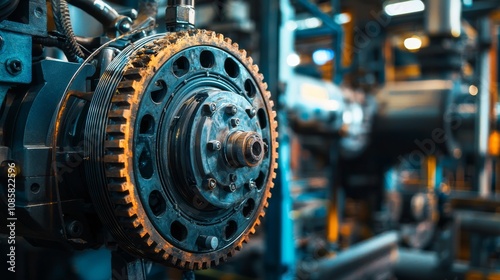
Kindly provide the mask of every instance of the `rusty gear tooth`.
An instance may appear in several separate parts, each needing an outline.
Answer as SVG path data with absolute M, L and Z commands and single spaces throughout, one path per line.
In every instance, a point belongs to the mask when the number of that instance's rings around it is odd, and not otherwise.
M 131 218 L 135 216 L 135 214 L 129 207 L 122 205 L 117 205 L 115 208 L 115 214 L 119 217 Z
M 118 125 L 108 125 L 107 129 L 106 127 L 106 132 L 109 133 L 125 133 L 128 127 L 126 125 L 120 124 L 116 124 Z
M 125 169 L 117 168 L 111 168 L 107 170 L 106 171 L 106 176 L 109 178 L 123 178 L 125 177 L 127 172 L 126 171 Z
M 121 205 L 127 205 L 132 204 L 132 200 L 130 196 L 128 194 L 124 193 L 120 194 L 115 194 L 111 199 L 113 203 Z
M 130 68 L 126 70 L 123 75 L 124 75 L 125 78 L 132 80 L 138 80 L 142 77 L 142 73 L 141 69 L 137 68 Z
M 108 117 L 112 119 L 117 119 L 126 121 L 127 120 L 130 118 L 131 114 L 130 110 L 117 110 L 113 111 L 110 111 Z
M 246 50 L 242 49 L 241 51 L 240 49 L 240 54 L 243 58 L 247 58 L 249 62 L 250 62 L 249 58 L 248 58 Z
M 120 104 L 124 106 L 130 106 L 131 104 L 132 95 L 128 94 L 117 94 L 115 95 L 114 95 L 111 101 L 112 103 L 116 104 Z
M 120 139 L 116 140 L 109 140 L 105 141 L 105 148 L 125 148 L 126 144 L 126 141 L 123 139 Z
M 111 183 L 109 184 L 108 185 L 108 190 L 115 192 L 121 193 L 122 192 L 128 192 L 128 188 L 127 183 Z

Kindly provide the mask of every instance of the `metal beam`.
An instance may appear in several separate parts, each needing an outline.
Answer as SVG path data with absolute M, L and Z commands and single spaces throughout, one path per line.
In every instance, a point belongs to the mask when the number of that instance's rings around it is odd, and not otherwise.
M 334 10 L 334 15 L 332 16 L 326 14 L 320 10 L 318 6 L 312 3 L 308 0 L 296 0 L 296 2 L 304 8 L 310 13 L 314 16 L 320 19 L 324 24 L 326 26 L 330 28 L 334 37 L 334 46 L 333 46 L 335 54 L 335 73 L 333 82 L 336 84 L 340 84 L 343 80 L 342 55 L 343 48 L 344 34 L 342 26 L 335 22 L 334 18 L 340 11 L 340 5 L 333 0 L 334 7 L 332 7 Z

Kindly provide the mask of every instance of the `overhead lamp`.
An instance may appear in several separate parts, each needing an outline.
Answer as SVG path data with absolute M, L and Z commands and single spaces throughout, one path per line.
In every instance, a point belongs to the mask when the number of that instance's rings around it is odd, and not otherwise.
M 341 13 L 335 16 L 335 22 L 340 25 L 346 24 L 350 22 L 351 22 L 352 18 L 350 14 L 348 13 Z
M 404 40 L 404 44 L 405 48 L 411 51 L 415 51 L 420 49 L 422 46 L 422 41 L 420 37 L 416 36 L 412 36 L 412 37 L 407 38 Z
M 287 64 L 291 67 L 295 67 L 301 64 L 301 60 L 299 55 L 295 53 L 292 53 L 288 55 L 287 60 Z
M 312 55 L 313 62 L 317 65 L 325 65 L 325 64 L 333 59 L 335 55 L 334 51 L 330 49 L 319 49 L 315 51 L 314 51 Z
M 420 12 L 425 10 L 425 4 L 420 0 L 408 0 L 404 1 L 386 1 L 384 4 L 384 10 L 387 15 L 391 16 L 395 16 L 413 13 Z

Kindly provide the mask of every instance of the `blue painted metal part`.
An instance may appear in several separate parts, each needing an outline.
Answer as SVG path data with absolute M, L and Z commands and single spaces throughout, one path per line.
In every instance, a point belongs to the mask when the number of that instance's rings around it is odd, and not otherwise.
M 279 154 L 277 176 L 266 216 L 265 229 L 266 234 L 265 239 L 266 250 L 265 259 L 265 279 L 279 280 L 294 279 L 295 271 L 295 246 L 293 230 L 293 222 L 290 216 L 292 208 L 292 200 L 290 192 L 291 186 L 290 153 L 289 137 L 287 131 L 287 117 L 282 108 L 284 93 L 280 91 L 280 84 L 284 84 L 291 78 L 292 70 L 287 67 L 286 58 L 291 53 L 293 44 L 293 32 L 286 28 L 286 23 L 293 15 L 293 10 L 288 0 L 261 1 L 262 30 L 261 55 L 260 66 L 275 100 L 279 126 Z
M 340 84 L 343 80 L 342 57 L 342 50 L 344 38 L 344 32 L 341 25 L 334 21 L 334 17 L 328 15 L 321 11 L 318 6 L 312 3 L 308 0 L 296 0 L 296 2 L 306 9 L 314 16 L 318 18 L 322 21 L 324 25 L 330 28 L 333 36 L 334 36 L 333 45 L 334 51 L 336 55 L 335 62 L 335 73 L 333 82 L 336 84 Z M 339 13 L 340 9 L 340 5 L 337 3 L 335 3 L 339 1 L 332 1 L 332 4 L 334 4 L 334 13 Z

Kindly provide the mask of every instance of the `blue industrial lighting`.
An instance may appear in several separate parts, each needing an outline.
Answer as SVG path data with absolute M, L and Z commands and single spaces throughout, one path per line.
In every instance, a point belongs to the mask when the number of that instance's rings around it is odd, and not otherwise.
M 335 57 L 335 54 L 333 50 L 329 49 L 321 49 L 314 51 L 314 53 L 312 54 L 312 58 L 315 64 L 320 66 L 325 64 L 330 61 Z
M 425 10 L 425 5 L 423 1 L 419 0 L 407 0 L 403 1 L 397 0 L 399 1 L 389 0 L 391 1 L 386 1 L 384 4 L 384 10 L 387 15 L 391 16 L 395 16 L 413 13 L 420 12 L 424 10 Z

